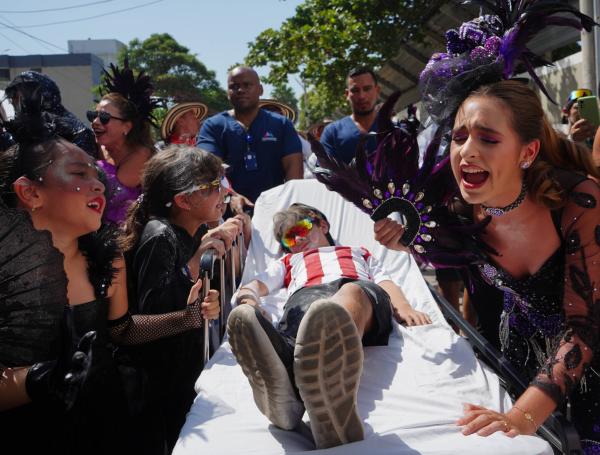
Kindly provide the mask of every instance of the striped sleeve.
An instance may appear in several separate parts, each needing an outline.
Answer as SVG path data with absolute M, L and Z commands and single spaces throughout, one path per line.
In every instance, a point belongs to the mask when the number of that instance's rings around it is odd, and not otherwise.
M 271 262 L 263 272 L 259 273 L 255 279 L 262 282 L 268 289 L 269 293 L 274 292 L 284 287 L 286 274 L 286 267 L 284 262 L 288 254 L 282 258 Z

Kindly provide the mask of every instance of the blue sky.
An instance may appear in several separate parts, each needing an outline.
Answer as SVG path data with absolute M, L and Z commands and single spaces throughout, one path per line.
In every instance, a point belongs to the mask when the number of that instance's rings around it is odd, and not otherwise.
M 188 48 L 210 69 L 216 72 L 218 81 L 225 87 L 227 68 L 233 63 L 243 61 L 248 49 L 247 43 L 251 41 L 262 31 L 268 28 L 277 28 L 287 18 L 294 15 L 295 8 L 304 0 L 155 0 L 157 3 L 89 20 L 36 27 L 23 27 L 73 20 L 112 12 L 150 3 L 152 0 L 24 0 L 17 1 L 2 0 L 0 4 L 0 54 L 16 55 L 66 53 L 68 39 L 117 39 L 127 44 L 133 38 L 145 39 L 153 33 L 169 33 L 180 43 Z M 19 13 L 15 12 L 71 7 L 85 4 L 82 8 L 32 13 Z M 1 24 L 13 26 L 48 43 L 42 42 Z

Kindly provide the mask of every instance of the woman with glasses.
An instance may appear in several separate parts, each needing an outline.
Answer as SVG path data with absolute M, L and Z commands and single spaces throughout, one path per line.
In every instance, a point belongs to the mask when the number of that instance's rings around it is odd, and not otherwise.
M 101 149 L 101 158 L 97 163 L 106 174 L 108 190 L 107 207 L 102 221 L 119 225 L 123 223 L 129 206 L 140 194 L 140 182 L 143 166 L 153 153 L 153 143 L 150 132 L 150 126 L 153 121 L 152 112 L 158 102 L 150 98 L 153 88 L 149 77 L 141 72 L 136 78 L 126 64 L 122 70 L 111 65 L 112 74 L 105 72 L 104 85 L 103 89 L 105 93 L 94 110 L 87 112 L 87 117 L 90 122 L 98 144 Z
M 172 145 L 149 159 L 144 169 L 140 196 L 130 210 L 125 226 L 122 242 L 125 252 L 128 275 L 128 289 L 131 293 L 130 308 L 133 313 L 166 313 L 185 306 L 188 293 L 199 274 L 199 259 L 203 252 L 214 247 L 220 254 L 224 254 L 225 247 L 222 241 L 208 234 L 204 225 L 221 217 L 225 194 L 221 187 L 223 172 L 221 160 L 214 155 L 189 146 Z M 202 369 L 203 337 L 202 331 L 189 331 L 137 349 L 132 355 L 148 377 L 149 387 L 144 410 L 138 423 L 148 436 L 143 442 L 146 446 L 139 452 L 144 454 L 161 453 L 165 444 L 171 452 L 195 396 L 194 384 Z

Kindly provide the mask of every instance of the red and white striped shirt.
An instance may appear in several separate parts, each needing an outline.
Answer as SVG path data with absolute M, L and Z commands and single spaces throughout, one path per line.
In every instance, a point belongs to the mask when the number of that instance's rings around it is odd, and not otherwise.
M 287 254 L 278 260 L 271 262 L 265 271 L 258 275 L 256 279 L 264 283 L 267 287 L 270 293 L 283 287 L 287 288 L 289 296 L 301 288 L 330 282 L 343 278 L 357 279 L 371 281 L 377 283 L 390 279 L 377 260 L 371 255 L 367 249 L 360 247 L 328 246 L 312 249 L 301 253 Z

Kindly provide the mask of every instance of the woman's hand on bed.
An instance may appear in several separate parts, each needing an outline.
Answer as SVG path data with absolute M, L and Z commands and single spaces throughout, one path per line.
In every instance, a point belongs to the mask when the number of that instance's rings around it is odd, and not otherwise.
M 410 305 L 406 304 L 400 306 L 392 305 L 394 317 L 398 323 L 404 323 L 408 326 L 412 326 L 423 325 L 431 324 L 432 322 L 428 315 L 419 311 L 414 310 Z
M 465 435 L 476 433 L 480 436 L 488 436 L 496 432 L 500 431 L 512 438 L 522 433 L 514 426 L 508 416 L 502 413 L 496 412 L 483 407 L 467 403 L 464 403 L 464 416 L 456 422 L 458 426 L 463 426 L 462 433 Z
M 404 232 L 404 227 L 393 219 L 385 218 L 374 223 L 374 236 L 375 240 L 384 246 L 389 249 L 408 252 L 410 250 L 399 241 Z

